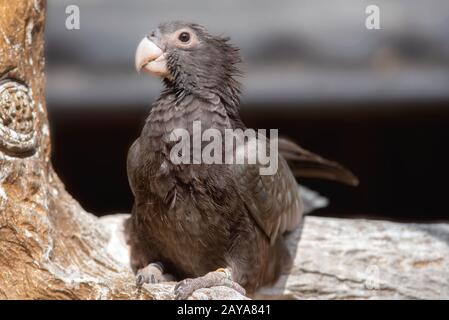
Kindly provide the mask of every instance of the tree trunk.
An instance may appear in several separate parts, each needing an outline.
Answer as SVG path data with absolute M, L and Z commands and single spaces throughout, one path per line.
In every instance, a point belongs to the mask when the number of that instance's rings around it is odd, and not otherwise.
M 48 299 L 111 298 L 151 298 L 155 295 L 145 290 L 139 292 L 135 289 L 133 276 L 128 268 L 116 261 L 106 250 L 108 243 L 108 235 L 96 217 L 85 212 L 66 191 L 54 172 L 50 162 L 50 142 L 44 92 L 45 81 L 44 70 L 44 44 L 45 0 L 0 0 L 0 106 L 1 110 L 0 139 L 0 298 Z
M 69 195 L 53 170 L 50 160 L 50 140 L 44 92 L 45 83 L 43 34 L 45 19 L 45 2 L 41 0 L 0 0 L 0 246 L 0 298 L 15 299 L 172 299 L 173 283 L 145 286 L 140 290 L 136 290 L 134 277 L 129 266 L 129 252 L 122 225 L 128 215 L 111 216 L 99 219 L 83 210 L 77 202 Z M 445 225 L 402 225 L 385 222 L 358 221 L 318 218 L 306 218 L 305 228 L 290 235 L 290 247 L 296 259 L 290 276 L 285 276 L 272 288 L 262 290 L 256 297 L 273 298 L 449 298 L 448 280 L 449 276 L 449 227 Z M 224 287 L 198 290 L 193 297 L 197 299 L 244 298 L 237 293 Z M 302 230 L 301 241 L 297 245 Z

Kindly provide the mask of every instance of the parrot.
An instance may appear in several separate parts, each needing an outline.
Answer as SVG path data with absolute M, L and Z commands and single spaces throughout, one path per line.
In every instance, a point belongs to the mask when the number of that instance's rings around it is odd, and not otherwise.
M 173 161 L 173 149 L 177 142 L 172 133 L 180 128 L 192 134 L 192 123 L 200 121 L 203 129 L 214 129 L 224 134 L 226 130 L 247 130 L 240 116 L 241 73 L 240 66 L 242 60 L 239 49 L 231 43 L 228 37 L 212 35 L 200 24 L 178 21 L 169 21 L 161 24 L 142 39 L 137 48 L 135 58 L 136 69 L 161 78 L 164 87 L 158 99 L 153 103 L 139 136 L 130 147 L 127 158 L 127 174 L 134 201 L 130 218 L 126 227 L 130 253 L 131 266 L 136 276 L 136 286 L 177 280 L 174 290 L 175 299 L 187 299 L 198 289 L 219 286 L 229 287 L 244 295 L 252 294 L 261 287 L 273 284 L 292 263 L 284 238 L 299 226 L 306 211 L 312 210 L 322 199 L 306 189 L 298 186 L 297 178 L 305 177 L 332 180 L 354 186 L 358 184 L 358 179 L 346 168 L 311 152 L 286 139 L 276 137 L 276 152 L 277 170 L 273 174 L 263 175 L 259 172 L 265 163 L 181 163 Z M 260 136 L 257 143 L 270 141 L 270 137 Z M 194 150 L 194 143 L 188 147 Z

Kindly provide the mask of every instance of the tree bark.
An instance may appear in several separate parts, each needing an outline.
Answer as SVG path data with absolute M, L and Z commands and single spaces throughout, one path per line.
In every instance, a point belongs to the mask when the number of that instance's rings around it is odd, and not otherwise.
M 293 233 L 288 240 L 290 250 L 295 258 L 293 267 L 289 274 L 282 277 L 274 287 L 261 290 L 258 298 L 329 299 L 449 299 L 449 224 L 441 223 L 430 224 L 398 223 L 383 221 L 310 217 L 305 218 L 304 228 Z
M 43 35 L 45 19 L 45 0 L 0 0 L 0 222 L 0 298 L 7 299 L 173 299 L 173 283 L 148 285 L 139 290 L 134 286 L 135 280 L 129 266 L 129 249 L 126 244 L 123 225 L 128 216 L 120 215 L 98 218 L 84 210 L 66 191 L 52 167 L 50 160 L 50 140 L 45 100 L 44 51 Z M 255 297 L 269 298 L 449 298 L 448 280 L 449 276 L 449 225 L 403 225 L 385 222 L 340 220 L 308 217 L 304 227 L 289 236 L 289 246 L 296 259 L 290 275 L 284 275 L 274 287 L 261 290 Z M 230 289 L 219 287 L 199 290 L 191 297 L 197 299 L 210 299 L 245 298 Z

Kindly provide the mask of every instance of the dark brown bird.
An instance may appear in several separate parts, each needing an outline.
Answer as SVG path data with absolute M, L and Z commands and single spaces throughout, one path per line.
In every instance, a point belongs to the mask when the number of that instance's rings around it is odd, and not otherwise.
M 176 298 L 185 299 L 198 288 L 225 285 L 242 292 L 253 292 L 258 288 L 276 281 L 284 267 L 289 267 L 289 256 L 283 238 L 284 234 L 296 228 L 302 219 L 304 207 L 294 175 L 286 162 L 291 163 L 297 176 L 331 179 L 353 185 L 357 184 L 357 179 L 348 171 L 336 163 L 324 159 L 288 141 L 279 139 L 279 152 L 277 173 L 270 175 L 260 175 L 259 170 L 263 164 L 176 164 L 171 161 L 170 152 L 175 143 L 169 138 L 174 129 L 182 128 L 191 133 L 193 121 L 201 121 L 202 129 L 214 128 L 223 133 L 225 129 L 246 129 L 239 115 L 240 85 L 236 78 L 240 74 L 237 65 L 241 60 L 237 49 L 229 43 L 227 38 L 212 36 L 201 25 L 179 22 L 163 23 L 139 44 L 136 54 L 136 68 L 162 77 L 165 87 L 160 97 L 153 105 L 140 136 L 130 148 L 127 167 L 130 186 L 135 198 L 131 219 L 128 224 L 132 266 L 137 275 L 137 285 L 175 279 L 180 281 L 175 288 Z

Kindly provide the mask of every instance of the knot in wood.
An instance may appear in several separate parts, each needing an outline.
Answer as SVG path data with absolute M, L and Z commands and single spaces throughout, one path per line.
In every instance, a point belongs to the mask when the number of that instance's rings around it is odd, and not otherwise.
M 30 94 L 28 87 L 14 80 L 5 80 L 0 82 L 0 151 L 10 156 L 21 157 L 29 156 L 35 153 L 37 146 L 36 130 L 35 126 L 36 120 L 34 102 Z

